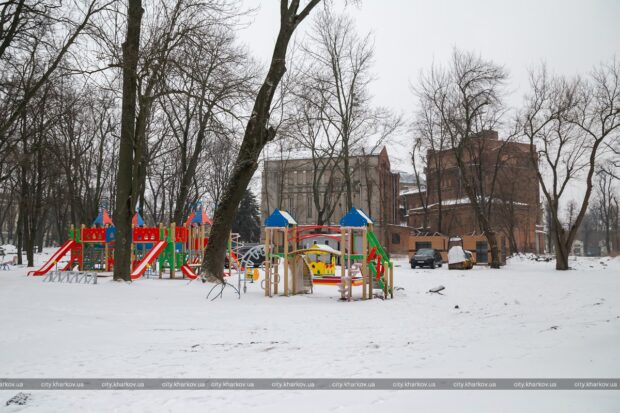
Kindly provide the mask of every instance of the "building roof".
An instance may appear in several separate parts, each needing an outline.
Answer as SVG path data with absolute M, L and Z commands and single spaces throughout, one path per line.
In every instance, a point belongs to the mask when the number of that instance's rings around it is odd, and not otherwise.
M 441 204 L 443 206 L 466 205 L 471 204 L 469 197 L 466 197 L 458 199 L 450 199 L 442 200 Z M 513 201 L 512 204 L 516 206 L 527 206 L 530 205 L 526 203 Z M 424 210 L 424 207 L 411 208 L 410 211 Z M 439 203 L 428 204 L 426 208 L 431 208 L 435 206 L 439 205 Z M 501 199 L 496 198 L 492 200 L 494 203 L 501 202 Z M 488 197 L 484 198 L 488 201 Z
M 292 149 L 286 153 L 286 157 L 284 158 L 279 157 L 275 156 L 271 157 L 266 157 L 265 160 L 267 162 L 276 162 L 299 161 L 305 160 L 310 161 L 313 159 L 312 152 L 307 149 Z M 380 150 L 377 147 L 372 153 L 361 153 L 358 151 L 352 152 L 349 156 L 350 159 L 358 158 L 362 158 L 369 157 L 376 158 L 380 156 L 384 153 L 389 158 L 387 153 L 387 149 L 384 145 Z
M 426 187 L 422 187 L 424 188 L 411 188 L 400 191 L 398 195 L 403 196 L 415 194 L 422 193 L 426 192 Z

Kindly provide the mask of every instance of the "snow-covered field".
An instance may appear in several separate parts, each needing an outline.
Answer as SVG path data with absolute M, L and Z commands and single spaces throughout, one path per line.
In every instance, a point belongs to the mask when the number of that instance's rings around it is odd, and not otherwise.
M 100 278 L 98 286 L 42 283 L 42 277 L 25 277 L 25 267 L 0 272 L 0 377 L 70 377 L 285 378 L 415 378 L 462 377 L 495 378 L 531 377 L 540 378 L 612 378 L 620 376 L 620 259 L 581 259 L 572 263 L 577 270 L 555 273 L 552 263 L 541 263 L 515 258 L 500 272 L 477 266 L 473 271 L 411 270 L 403 260 L 395 270 L 396 299 L 339 303 L 335 287 L 318 286 L 312 296 L 265 298 L 259 284 L 252 284 L 240 301 L 228 291 L 222 300 L 206 301 L 208 286 L 196 281 L 145 279 L 127 285 Z M 364 412 L 368 411 L 547 412 L 620 412 L 620 391 L 370 391 L 32 391 L 26 406 L 4 405 L 17 391 L 0 391 L 0 412 L 258 412 Z M 426 293 L 436 285 L 445 285 L 444 295 Z

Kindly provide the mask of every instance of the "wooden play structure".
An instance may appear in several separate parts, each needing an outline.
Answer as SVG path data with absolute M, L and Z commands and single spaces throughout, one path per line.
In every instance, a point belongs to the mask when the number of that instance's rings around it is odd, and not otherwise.
M 353 297 L 353 287 L 362 286 L 361 299 L 372 299 L 375 290 L 381 290 L 383 298 L 393 298 L 393 265 L 389 257 L 379 243 L 373 231 L 372 221 L 361 210 L 354 208 L 340 220 L 340 226 L 298 225 L 292 216 L 287 212 L 276 209 L 265 221 L 265 278 L 264 282 L 265 296 L 271 297 L 279 294 L 279 287 L 282 283 L 282 296 L 313 293 L 315 285 L 334 285 L 339 287 L 340 299 L 350 301 Z M 339 244 L 338 250 L 327 245 L 317 244 L 301 248 L 301 242 L 314 239 L 333 240 Z M 280 265 L 283 271 L 280 275 Z

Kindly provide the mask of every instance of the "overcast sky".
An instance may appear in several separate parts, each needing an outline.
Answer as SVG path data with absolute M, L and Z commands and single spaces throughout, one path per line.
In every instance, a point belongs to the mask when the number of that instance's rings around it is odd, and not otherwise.
M 377 105 L 386 106 L 407 116 L 415 109 L 415 102 L 408 85 L 415 83 L 420 70 L 428 68 L 433 62 L 445 63 L 454 47 L 475 52 L 506 67 L 511 74 L 509 104 L 518 105 L 527 86 L 527 70 L 545 60 L 550 70 L 569 75 L 588 72 L 592 66 L 615 55 L 620 59 L 620 0 L 384 0 L 363 0 L 360 6 L 347 7 L 347 12 L 354 17 L 360 33 L 372 32 L 375 40 L 375 57 L 374 72 L 377 79 L 371 89 Z M 251 25 L 240 33 L 241 40 L 246 43 L 258 61 L 267 63 L 271 55 L 279 24 L 279 0 L 243 0 L 248 7 L 258 7 Z M 407 156 L 393 148 L 390 152 L 394 169 L 409 170 Z M 303 21 L 298 40 L 303 41 L 303 30 L 310 26 L 309 21 Z M 333 0 L 336 5 L 344 0 Z

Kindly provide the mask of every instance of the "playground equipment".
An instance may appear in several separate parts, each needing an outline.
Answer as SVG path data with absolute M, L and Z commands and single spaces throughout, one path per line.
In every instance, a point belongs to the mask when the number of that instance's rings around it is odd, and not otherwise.
M 87 228 L 83 225 L 78 229 L 72 225 L 69 231 L 69 238 L 48 260 L 39 270 L 31 271 L 27 275 L 41 276 L 47 274 L 51 269 L 59 270 L 57 266 L 59 262 L 67 253 L 71 253 L 67 264 L 60 271 L 66 271 L 76 267 L 81 271 L 109 271 L 113 266 L 113 257 L 112 250 L 115 239 L 116 230 L 113 226 L 111 218 L 105 209 L 101 209 L 98 215 L 94 220 L 91 228 Z
M 50 271 L 43 280 L 45 282 L 72 283 L 93 284 L 97 284 L 97 272 L 65 271 Z
M 177 278 L 177 271 L 180 271 L 183 278 L 192 279 L 198 278 L 204 254 L 204 250 L 208 242 L 208 234 L 211 223 L 201 203 L 198 203 L 182 227 L 173 223 L 167 227 L 161 224 L 157 227 L 148 227 L 139 213 L 135 213 L 132 222 L 131 267 L 131 279 L 136 280 L 148 273 L 159 272 L 159 278 L 163 278 L 164 272 L 168 271 L 172 279 Z M 116 236 L 116 229 L 106 209 L 101 209 L 91 228 L 83 225 L 78 228 L 72 226 L 69 231 L 69 239 L 50 258 L 41 268 L 27 274 L 38 276 L 48 274 L 51 270 L 62 271 L 76 270 L 82 273 L 111 272 L 114 267 L 114 252 Z M 232 233 L 227 256 L 233 264 L 229 269 L 227 276 L 232 275 L 232 268 L 244 272 L 245 268 L 233 250 L 239 245 L 236 235 Z M 67 264 L 63 268 L 58 268 L 58 263 L 70 252 Z M 56 275 L 52 279 L 67 279 Z
M 314 284 L 338 285 L 342 300 L 352 300 L 352 286 L 362 286 L 362 299 L 372 299 L 375 288 L 382 290 L 384 298 L 393 298 L 393 264 L 373 233 L 372 221 L 360 209 L 352 208 L 341 220 L 339 226 L 300 226 L 289 213 L 277 209 L 265 220 L 265 278 L 264 282 L 265 296 L 278 295 L 280 281 L 279 266 L 283 263 L 283 290 L 282 295 L 287 296 L 291 294 L 312 293 Z M 309 247 L 299 247 L 299 243 L 314 239 L 331 240 L 339 245 L 337 250 L 328 245 L 315 244 Z M 340 265 L 339 275 L 336 266 L 337 259 Z M 320 255 L 328 259 L 319 259 Z

